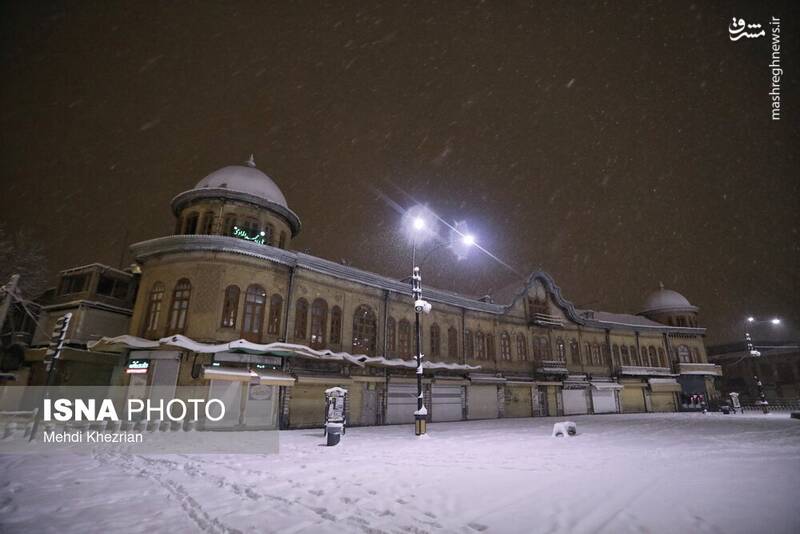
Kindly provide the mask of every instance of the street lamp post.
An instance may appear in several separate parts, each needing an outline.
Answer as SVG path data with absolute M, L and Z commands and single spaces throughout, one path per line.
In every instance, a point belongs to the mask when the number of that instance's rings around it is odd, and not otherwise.
M 768 402 L 765 395 L 763 384 L 756 371 L 755 363 L 753 363 L 754 380 L 758 389 L 759 400 L 764 414 L 769 414 Z M 748 353 L 751 357 L 756 358 L 762 354 L 757 350 L 753 344 L 751 335 L 748 330 L 745 333 L 745 339 Z M 768 321 L 764 320 L 760 321 L 751 316 L 747 318 L 747 325 L 753 325 L 768 322 L 774 325 L 778 325 L 782 323 L 779 318 L 774 318 Z
M 420 266 L 429 258 L 432 253 L 444 245 L 439 245 L 428 251 L 421 262 L 417 263 L 417 246 L 418 236 L 424 232 L 432 232 L 424 218 L 417 214 L 411 221 L 411 228 L 413 233 L 412 242 L 412 265 L 411 290 L 415 314 L 415 347 L 417 394 L 417 408 L 414 413 L 415 425 L 415 435 L 421 436 L 426 434 L 427 418 L 428 413 L 424 403 L 424 395 L 422 386 L 423 370 L 422 338 L 420 317 L 420 313 L 430 313 L 431 305 L 422 298 L 421 279 L 422 281 Z M 461 237 L 462 244 L 467 247 L 471 247 L 476 243 L 473 234 L 457 232 Z

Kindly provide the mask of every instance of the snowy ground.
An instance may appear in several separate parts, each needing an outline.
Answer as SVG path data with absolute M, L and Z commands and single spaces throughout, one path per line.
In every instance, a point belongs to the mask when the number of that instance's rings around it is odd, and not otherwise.
M 308 430 L 281 432 L 281 454 L 272 456 L 238 455 L 153 456 L 91 455 L 48 456 L 34 455 L 0 457 L 0 531 L 5 532 L 228 532 L 528 532 L 673 532 L 778 533 L 800 532 L 800 421 L 777 415 L 644 414 L 573 417 L 580 434 L 573 438 L 550 438 L 554 418 L 521 419 L 429 425 L 429 439 L 414 439 L 412 426 L 352 428 L 338 447 L 322 447 L 321 432 Z

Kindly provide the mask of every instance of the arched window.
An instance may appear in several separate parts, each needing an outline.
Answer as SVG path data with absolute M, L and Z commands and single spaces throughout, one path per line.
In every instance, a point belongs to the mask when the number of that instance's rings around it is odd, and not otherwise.
M 468 359 L 475 359 L 476 357 L 474 347 L 474 338 L 472 332 L 469 330 L 465 330 L 464 337 L 464 345 L 465 357 Z
M 552 359 L 551 349 L 550 347 L 548 338 L 541 336 L 540 338 L 539 336 L 540 350 L 543 359 L 548 360 Z
M 431 357 L 439 357 L 441 354 L 441 346 L 440 329 L 437 323 L 433 323 L 430 328 L 430 353 Z
M 692 352 L 693 360 L 692 358 L 693 363 L 700 363 L 700 357 L 699 350 L 696 348 L 692 348 Z
M 177 282 L 173 292 L 172 301 L 168 323 L 167 335 L 178 334 L 182 334 L 185 330 L 189 303 L 191 292 L 191 285 L 188 279 L 183 278 Z
M 207 235 L 211 235 L 213 231 L 214 222 L 215 218 L 214 213 L 209 211 L 204 214 L 202 226 L 202 233 Z
M 640 366 L 641 364 L 639 363 L 638 352 L 635 346 L 633 345 L 629 346 L 630 352 L 631 365 L 634 366 Z
M 409 321 L 405 319 L 399 321 L 398 327 L 399 347 L 399 354 L 401 358 L 408 358 L 411 354 L 411 327 Z
M 655 348 L 651 346 L 648 349 L 650 364 L 651 367 L 659 367 L 659 365 L 657 353 Z
M 396 356 L 396 320 L 392 317 L 387 318 L 387 331 L 386 335 L 387 353 L 391 356 Z
M 610 365 L 610 354 L 609 347 L 607 343 L 602 343 L 601 348 L 602 363 L 605 367 Z
M 649 366 L 648 359 L 649 361 L 647 350 L 648 349 L 644 346 L 640 346 L 640 353 L 642 365 L 646 367 Z
M 327 327 L 327 322 L 328 306 L 326 301 L 322 298 L 318 298 L 313 301 L 311 309 L 311 344 L 312 348 L 321 348 L 325 346 L 325 334 Z
M 490 360 L 496 360 L 495 342 L 495 338 L 493 334 L 490 333 L 486 335 L 486 348 L 487 358 Z
M 691 363 L 691 357 L 689 349 L 686 345 L 682 345 L 677 348 L 678 358 L 679 362 L 684 363 Z
M 199 214 L 194 211 L 186 216 L 184 230 L 182 234 L 191 235 L 196 233 L 198 224 Z
M 230 285 L 225 289 L 221 322 L 221 327 L 226 328 L 234 328 L 236 323 L 240 291 L 239 287 L 235 285 Z
M 354 312 L 353 325 L 353 354 L 363 354 L 374 357 L 376 348 L 376 317 L 372 308 L 366 305 L 359 305 Z
M 516 341 L 517 349 L 518 356 L 521 361 L 528 361 L 527 341 L 524 334 L 518 333 L 516 337 Z
M 626 366 L 630 366 L 631 365 L 631 361 L 630 359 L 628 346 L 623 345 L 620 350 L 621 350 L 622 365 Z
M 294 338 L 298 340 L 302 340 L 306 339 L 307 332 L 308 310 L 308 303 L 306 299 L 301 298 L 296 301 L 294 332 Z
M 264 228 L 264 244 L 269 245 L 273 245 L 274 227 L 272 224 L 267 223 Z
M 280 323 L 282 312 L 282 296 L 276 293 L 271 296 L 270 300 L 269 319 L 268 318 L 267 334 L 277 336 L 280 331 Z
M 253 284 L 249 286 L 246 291 L 242 327 L 242 337 L 247 340 L 258 344 L 261 340 L 266 303 L 266 292 L 262 286 Z
M 559 361 L 566 362 L 566 349 L 564 341 L 559 337 L 556 342 L 557 354 L 557 358 Z
M 500 355 L 502 360 L 510 361 L 512 359 L 511 350 L 511 343 L 509 334 L 506 332 L 502 332 L 500 336 Z
M 620 354 L 620 349 L 618 345 L 614 344 L 612 347 L 612 354 L 613 364 L 615 367 L 621 365 Z
M 668 364 L 667 364 L 665 352 L 663 348 L 659 347 L 658 350 L 659 362 L 661 367 L 668 367 Z
M 254 237 L 260 233 L 260 222 L 253 218 L 246 218 L 242 223 L 241 227 L 246 233 L 248 237 Z
M 330 343 L 334 345 L 341 345 L 342 318 L 342 309 L 338 306 L 333 306 L 331 313 L 331 322 Z
M 573 364 L 577 365 L 581 364 L 579 343 L 573 338 L 570 343 L 570 350 L 571 360 Z
M 456 328 L 452 326 L 448 328 L 448 359 L 454 360 L 458 360 L 458 333 Z
M 595 343 L 592 346 L 592 350 L 591 354 L 592 358 L 592 366 L 601 366 L 601 359 L 600 348 L 599 344 Z
M 482 332 L 478 331 L 475 336 L 476 354 L 476 359 L 480 359 L 482 360 L 486 358 L 486 350 L 485 337 Z
M 233 236 L 233 230 L 237 223 L 236 216 L 232 214 L 225 215 L 223 226 L 223 235 L 228 236 Z
M 161 312 L 165 288 L 163 283 L 159 282 L 155 282 L 150 291 L 145 319 L 143 325 L 143 333 L 145 337 L 156 335 Z
M 279 245 L 278 243 L 279 248 L 284 249 L 286 248 L 287 234 L 283 230 L 280 234 L 279 241 Z

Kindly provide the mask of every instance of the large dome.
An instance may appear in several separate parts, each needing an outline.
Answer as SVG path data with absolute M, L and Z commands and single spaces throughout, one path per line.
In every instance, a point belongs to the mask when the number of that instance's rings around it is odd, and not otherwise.
M 274 203 L 288 209 L 286 200 L 282 192 L 271 178 L 256 168 L 252 157 L 247 165 L 231 165 L 213 172 L 197 183 L 194 190 L 211 189 L 225 189 L 251 195 Z
M 672 311 L 695 311 L 698 309 L 690 303 L 684 296 L 674 290 L 665 289 L 663 287 L 649 295 L 644 304 L 640 313 Z

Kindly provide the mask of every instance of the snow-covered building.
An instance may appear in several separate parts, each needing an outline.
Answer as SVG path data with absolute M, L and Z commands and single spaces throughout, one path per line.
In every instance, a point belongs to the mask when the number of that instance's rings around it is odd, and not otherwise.
M 321 426 L 324 416 L 324 390 L 337 385 L 349 390 L 348 423 L 366 425 L 412 422 L 416 401 L 413 334 L 414 312 L 408 283 L 291 250 L 291 240 L 302 227 L 276 183 L 251 161 L 219 169 L 171 200 L 176 219 L 175 234 L 134 244 L 131 250 L 142 272 L 129 335 L 101 341 L 94 350 L 129 351 L 128 359 L 147 363 L 147 372 L 128 375 L 140 384 L 207 386 L 209 395 L 227 399 L 231 425 L 291 428 Z M 424 393 L 430 421 L 593 413 L 674 411 L 700 391 L 707 401 L 717 397 L 713 382 L 720 368 L 707 363 L 703 329 L 697 325 L 697 308 L 676 292 L 662 288 L 648 297 L 639 315 L 619 314 L 576 309 L 548 274 L 535 271 L 507 304 L 497 304 L 427 287 L 424 294 L 434 310 L 423 317 Z

